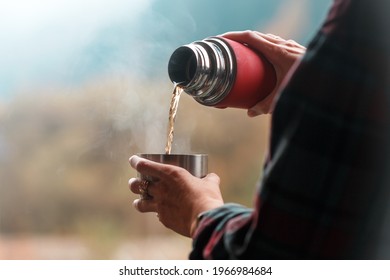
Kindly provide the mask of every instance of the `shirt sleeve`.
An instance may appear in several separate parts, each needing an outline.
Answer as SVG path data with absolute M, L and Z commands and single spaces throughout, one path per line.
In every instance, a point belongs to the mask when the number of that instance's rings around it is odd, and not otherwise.
M 244 239 L 247 229 L 251 222 L 252 210 L 237 204 L 225 204 L 225 205 L 216 209 L 203 213 L 194 236 L 194 249 L 190 255 L 190 259 L 235 259 L 236 252 L 234 248 L 229 245 L 236 246 L 239 241 Z M 229 244 L 224 243 L 224 239 L 229 240 Z M 236 238 L 236 241 L 231 240 Z
M 325 23 L 309 46 L 305 55 L 278 98 L 273 115 L 269 159 L 265 166 L 253 209 L 234 204 L 229 204 L 211 211 L 204 213 L 193 239 L 193 248 L 190 259 L 363 259 L 390 257 L 389 247 L 390 230 L 385 228 L 386 224 L 390 227 L 386 213 L 390 213 L 390 91 L 389 78 L 390 37 L 383 34 L 389 34 L 389 19 L 383 10 L 388 11 L 389 2 L 380 0 L 336 0 Z

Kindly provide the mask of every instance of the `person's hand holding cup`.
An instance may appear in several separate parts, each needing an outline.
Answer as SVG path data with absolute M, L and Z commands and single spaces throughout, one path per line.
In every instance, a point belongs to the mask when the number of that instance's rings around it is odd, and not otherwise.
M 220 180 L 218 176 L 213 173 L 207 174 L 207 155 L 201 154 L 188 154 L 184 155 L 170 154 L 142 154 L 138 156 L 132 156 L 129 160 L 130 164 L 138 173 L 138 177 L 129 179 L 129 187 L 132 192 L 141 196 L 133 202 L 134 207 L 141 213 L 150 212 L 156 212 L 159 219 L 162 224 L 178 233 L 188 237 L 191 237 L 195 230 L 197 217 L 202 212 L 216 208 L 223 205 L 223 201 L 219 186 Z

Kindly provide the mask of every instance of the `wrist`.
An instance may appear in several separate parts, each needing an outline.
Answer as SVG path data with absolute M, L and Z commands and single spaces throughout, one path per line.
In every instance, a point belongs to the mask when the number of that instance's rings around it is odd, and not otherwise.
M 193 220 L 191 224 L 190 233 L 190 237 L 193 238 L 194 238 L 195 233 L 198 228 L 199 225 L 202 219 L 204 218 L 206 211 L 204 212 L 202 212 L 196 216 Z

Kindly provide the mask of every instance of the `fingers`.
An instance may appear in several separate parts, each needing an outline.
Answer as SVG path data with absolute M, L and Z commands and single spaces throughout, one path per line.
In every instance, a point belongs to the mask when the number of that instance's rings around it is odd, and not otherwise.
M 269 33 L 265 34 L 260 32 L 256 32 L 257 35 L 260 36 L 265 39 L 276 44 L 284 43 L 289 41 L 291 40 L 286 40 L 279 36 Z
M 219 187 L 220 179 L 216 174 L 212 173 L 201 179 L 194 177 L 188 173 L 182 173 L 183 169 L 176 168 L 172 169 L 168 168 L 166 178 L 172 177 L 172 172 L 178 176 L 173 176 L 176 180 L 168 179 L 162 179 L 144 184 L 145 180 L 140 178 L 131 178 L 128 183 L 130 189 L 133 193 L 143 195 L 143 192 L 150 194 L 151 198 L 141 198 L 133 201 L 133 207 L 138 211 L 142 213 L 153 212 L 158 213 L 157 217 L 162 224 L 178 233 L 186 236 L 190 236 L 191 226 L 198 213 L 221 206 L 223 202 Z M 130 161 L 139 170 L 143 170 L 139 166 L 140 163 L 134 162 L 134 158 Z
M 244 43 L 248 45 L 252 48 L 257 49 L 260 51 L 262 51 L 264 47 L 270 44 L 275 44 L 271 41 L 267 40 L 267 39 L 262 37 L 262 33 L 248 30 L 247 31 L 239 32 L 229 32 L 222 35 L 222 37 L 230 39 L 239 42 Z
M 148 184 L 147 190 L 147 194 L 150 195 L 146 198 L 143 198 L 137 199 L 133 201 L 133 205 L 138 211 L 142 213 L 151 212 L 157 212 L 157 203 L 153 198 L 151 195 L 151 191 L 154 189 Z M 129 181 L 129 187 L 132 192 L 136 194 L 140 194 L 143 195 L 142 190 L 141 192 L 141 187 L 143 183 L 143 180 L 136 178 L 131 178 Z
M 306 48 L 295 41 L 290 39 L 287 40 L 283 38 L 273 34 L 267 33 L 269 34 L 264 34 L 259 32 L 255 32 L 261 37 L 270 42 L 274 44 L 284 48 L 289 52 L 293 54 L 304 54 L 306 50 Z
M 135 199 L 133 203 L 134 208 L 138 210 L 138 211 L 142 213 L 153 212 L 157 212 L 157 204 L 152 198 L 151 200 L 147 199 Z
M 238 32 L 232 32 L 226 33 L 222 35 L 224 37 L 238 42 L 245 43 L 252 47 L 252 48 L 256 48 L 260 47 L 265 44 L 266 45 L 273 45 L 278 44 L 282 42 L 285 42 L 285 40 L 278 36 L 271 34 L 264 34 L 260 32 L 247 30 L 248 31 Z
M 276 35 L 270 33 L 266 34 L 257 31 L 253 31 L 247 30 L 248 31 L 236 32 L 229 32 L 221 35 L 223 37 L 239 42 L 244 43 L 248 45 L 252 48 L 262 53 L 267 57 L 273 59 L 274 55 L 278 56 L 281 54 L 276 50 L 282 48 L 292 54 L 300 55 L 304 54 L 306 48 L 293 40 L 286 40 Z
M 128 183 L 129 187 L 130 190 L 135 194 L 137 194 L 142 195 L 145 190 L 142 191 L 144 180 L 139 178 L 131 178 Z M 159 188 L 156 186 L 156 182 L 154 181 L 147 181 L 147 194 L 152 198 L 159 194 Z
M 144 178 L 146 177 L 150 181 L 156 182 L 161 180 L 169 182 L 173 181 L 185 174 L 191 175 L 188 171 L 180 167 L 169 164 L 160 163 L 145 159 L 135 155 L 130 157 L 129 161 L 131 166 L 139 172 Z
M 135 155 L 133 155 L 129 160 L 130 165 L 137 171 L 145 176 L 151 177 L 157 179 L 157 180 L 164 176 L 164 171 L 166 167 L 162 164 L 151 161 L 140 157 Z
M 131 178 L 128 183 L 130 189 L 133 193 L 137 194 L 141 194 L 140 190 L 141 182 L 138 178 Z
M 281 59 L 281 53 L 284 46 L 277 43 L 277 39 L 270 36 L 266 36 L 260 32 L 250 31 L 246 31 L 240 32 L 227 33 L 223 35 L 226 38 L 242 43 L 246 44 L 252 49 L 260 53 L 266 57 L 273 65 L 277 64 L 276 60 L 277 61 Z
M 257 45 L 260 39 L 260 41 L 267 42 L 275 44 L 282 44 L 294 46 L 300 45 L 298 43 L 291 39 L 287 40 L 279 36 L 269 33 L 265 34 L 258 31 L 254 31 L 248 30 L 247 31 L 231 32 L 225 33 L 220 36 L 230 39 L 253 46 Z

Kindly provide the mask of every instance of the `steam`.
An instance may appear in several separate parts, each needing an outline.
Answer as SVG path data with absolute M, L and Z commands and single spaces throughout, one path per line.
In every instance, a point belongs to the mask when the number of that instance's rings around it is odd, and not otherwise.
M 169 103 L 170 93 L 172 89 L 169 84 L 152 87 L 144 87 L 140 84 L 130 83 L 126 96 L 123 100 L 122 110 L 118 110 L 117 112 L 123 111 L 124 113 L 122 118 L 118 118 L 118 113 L 116 115 L 114 121 L 118 129 L 125 129 L 131 131 L 131 140 L 137 152 L 150 153 L 163 153 L 165 145 L 167 130 L 169 107 Z

